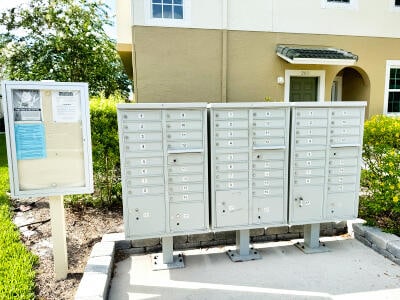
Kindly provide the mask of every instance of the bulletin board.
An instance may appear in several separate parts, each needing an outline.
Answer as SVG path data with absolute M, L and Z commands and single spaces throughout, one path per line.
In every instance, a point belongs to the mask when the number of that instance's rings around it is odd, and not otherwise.
M 2 102 L 5 122 L 11 193 L 13 197 L 24 197 L 47 196 L 93 193 L 93 177 L 89 109 L 88 85 L 83 83 L 38 82 L 4 81 L 2 85 L 3 91 L 3 98 Z

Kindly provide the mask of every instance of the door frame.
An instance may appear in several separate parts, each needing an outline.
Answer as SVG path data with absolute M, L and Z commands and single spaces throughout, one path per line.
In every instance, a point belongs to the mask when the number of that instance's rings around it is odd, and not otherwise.
M 337 102 L 342 101 L 342 93 L 343 81 L 343 77 L 341 76 L 337 76 L 333 79 L 331 90 L 336 82 L 336 88 L 337 86 L 336 92 L 337 90 L 336 99 L 332 99 L 332 90 L 331 93 L 331 101 L 335 101 Z
M 284 98 L 284 102 L 289 102 L 290 92 L 290 78 L 293 77 L 317 77 L 318 79 L 317 96 L 317 102 L 322 102 L 324 101 L 325 91 L 325 70 L 285 70 L 285 85 Z

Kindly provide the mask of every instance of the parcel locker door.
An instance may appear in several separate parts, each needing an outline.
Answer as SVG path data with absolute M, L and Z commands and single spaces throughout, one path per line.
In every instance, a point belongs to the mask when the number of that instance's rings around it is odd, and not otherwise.
M 165 204 L 164 195 L 160 195 L 158 196 L 134 197 L 128 197 L 127 202 L 128 206 L 129 218 L 128 217 L 129 225 L 129 234 L 126 236 L 136 236 L 134 237 L 159 235 L 165 232 L 165 222 L 162 220 L 165 220 Z
M 293 223 L 308 223 L 309 221 L 322 220 L 323 205 L 324 191 L 324 186 L 322 185 L 320 186 L 294 186 L 293 189 L 291 202 L 292 204 L 290 220 Z
M 204 208 L 204 204 L 199 202 L 194 202 L 190 203 L 170 203 L 170 227 L 172 232 L 187 232 L 199 230 L 204 230 L 206 227 L 205 223 Z
M 284 202 L 286 199 L 286 197 L 283 196 L 279 197 L 273 197 L 257 198 L 253 198 L 253 213 L 252 217 L 253 221 L 253 224 L 275 224 L 273 223 L 279 224 L 286 223 L 286 217 L 287 211 L 286 213 Z
M 248 189 L 244 190 L 218 191 L 216 191 L 216 221 L 217 227 L 248 225 Z

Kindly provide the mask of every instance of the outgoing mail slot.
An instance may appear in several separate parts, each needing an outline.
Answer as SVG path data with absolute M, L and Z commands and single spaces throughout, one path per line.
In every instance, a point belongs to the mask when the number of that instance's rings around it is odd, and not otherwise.
M 331 149 L 329 153 L 330 158 L 347 158 L 351 157 L 358 158 L 359 152 L 360 151 L 358 147 L 347 147 L 345 148 L 339 148 Z
M 183 153 L 179 154 L 169 154 L 168 157 L 168 164 L 173 165 L 192 164 L 197 164 L 202 163 L 204 159 L 202 153 Z
M 151 121 L 134 122 L 124 121 L 123 124 L 123 132 L 133 132 L 135 133 L 139 132 L 152 131 L 161 131 L 162 125 L 162 123 L 158 120 L 159 121 L 155 121 L 149 122 Z
M 142 111 L 138 110 L 140 111 L 126 111 L 122 113 L 122 116 L 123 120 L 143 121 L 146 120 L 157 120 L 157 121 L 161 120 L 161 111 L 157 110 L 151 110 L 145 111 L 147 110 Z
M 202 118 L 202 114 L 203 112 L 199 110 L 169 110 L 167 111 L 166 112 L 166 116 L 167 120 L 201 120 Z

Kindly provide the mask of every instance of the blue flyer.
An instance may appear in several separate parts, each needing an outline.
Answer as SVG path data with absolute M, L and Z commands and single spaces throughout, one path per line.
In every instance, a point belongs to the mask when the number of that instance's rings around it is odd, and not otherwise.
M 44 125 L 40 123 L 41 124 L 15 124 L 15 136 L 16 148 L 17 160 L 40 159 L 46 158 L 46 147 L 45 132 Z

